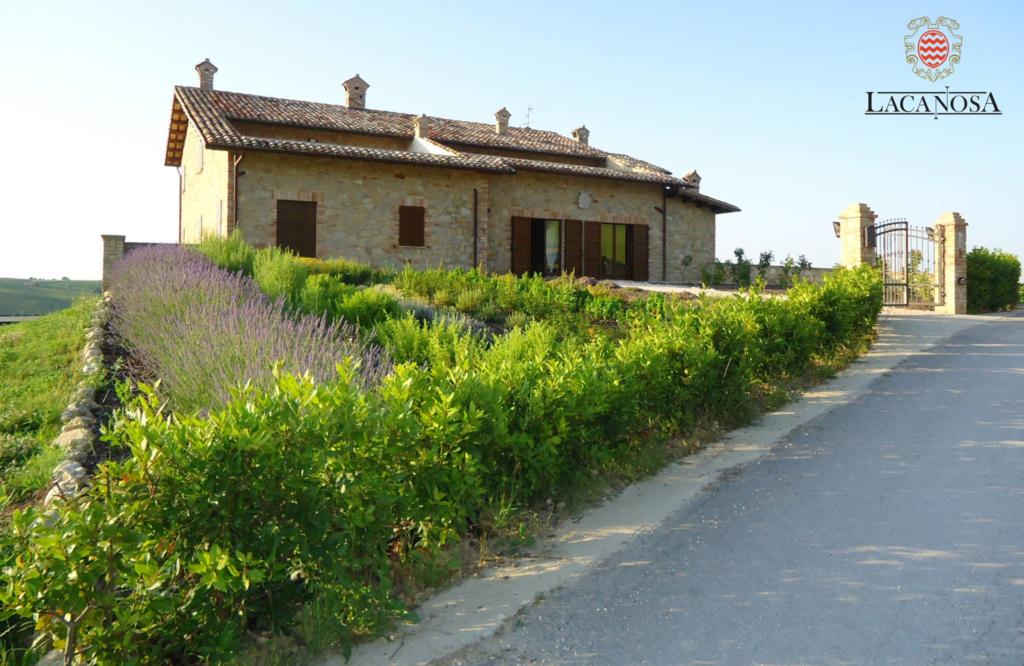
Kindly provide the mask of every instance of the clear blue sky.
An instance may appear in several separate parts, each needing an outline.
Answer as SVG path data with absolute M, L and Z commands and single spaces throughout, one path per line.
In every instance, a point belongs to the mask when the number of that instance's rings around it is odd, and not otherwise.
M 494 110 L 506 105 L 519 125 L 532 105 L 532 126 L 566 133 L 583 121 L 591 129 L 591 144 L 653 161 L 678 173 L 699 169 L 704 192 L 739 205 L 744 212 L 719 217 L 717 254 L 726 258 L 735 247 L 807 255 L 815 265 L 832 265 L 839 257 L 830 222 L 848 203 L 866 201 L 883 217 L 906 216 L 915 224 L 929 224 L 943 211 L 958 210 L 969 222 L 969 244 L 996 246 L 1024 255 L 1020 224 L 1024 113 L 1021 36 L 1024 26 L 1024 2 L 733 3 L 729 2 L 517 2 L 492 3 L 311 2 L 237 3 L 188 2 L 160 3 L 5 2 L 0 9 L 3 144 L 0 276 L 98 277 L 101 233 L 124 233 L 132 240 L 173 241 L 177 230 L 177 175 L 163 160 L 173 84 L 195 85 L 194 65 L 207 56 L 219 67 L 218 89 L 341 103 L 341 82 L 357 72 L 369 82 L 369 107 L 492 122 Z M 1003 117 L 865 117 L 865 90 L 943 89 L 916 77 L 902 58 L 905 23 L 921 15 L 956 18 L 964 35 L 963 60 L 947 82 L 955 89 L 995 91 Z

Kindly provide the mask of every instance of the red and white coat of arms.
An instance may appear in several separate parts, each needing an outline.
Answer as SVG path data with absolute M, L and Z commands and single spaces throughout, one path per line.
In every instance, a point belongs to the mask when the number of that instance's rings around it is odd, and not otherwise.
M 963 38 L 955 32 L 960 27 L 957 21 L 946 17 L 938 17 L 934 23 L 927 17 L 920 17 L 909 22 L 907 26 L 912 32 L 904 37 L 907 62 L 911 64 L 915 73 L 922 78 L 933 82 L 951 75 L 954 70 L 954 66 L 960 62 Z

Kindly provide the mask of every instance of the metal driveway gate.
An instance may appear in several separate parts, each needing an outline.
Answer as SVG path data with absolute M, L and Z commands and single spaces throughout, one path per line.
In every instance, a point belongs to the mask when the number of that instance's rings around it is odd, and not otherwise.
M 941 247 L 943 240 L 932 227 L 919 227 L 910 225 L 906 219 L 897 218 L 887 220 L 868 228 L 868 245 L 874 247 L 884 280 L 884 305 L 929 309 L 942 302 L 943 292 L 943 272 L 937 258 L 942 256 Z

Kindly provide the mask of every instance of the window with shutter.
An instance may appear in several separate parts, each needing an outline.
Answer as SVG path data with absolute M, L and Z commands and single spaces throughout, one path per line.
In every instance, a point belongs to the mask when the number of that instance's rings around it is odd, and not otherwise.
M 420 247 L 425 246 L 425 208 L 420 206 L 399 206 L 399 246 Z
M 316 202 L 286 200 L 277 200 L 276 235 L 276 246 L 289 249 L 299 256 L 306 257 L 316 257 Z

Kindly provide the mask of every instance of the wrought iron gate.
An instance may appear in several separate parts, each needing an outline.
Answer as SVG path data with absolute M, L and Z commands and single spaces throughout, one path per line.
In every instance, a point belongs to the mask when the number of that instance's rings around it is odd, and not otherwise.
M 937 259 L 942 256 L 941 247 L 943 240 L 932 227 L 919 227 L 910 225 L 906 219 L 897 218 L 887 220 L 868 228 L 868 245 L 874 247 L 884 278 L 884 305 L 924 308 L 930 308 L 943 301 L 943 274 Z

